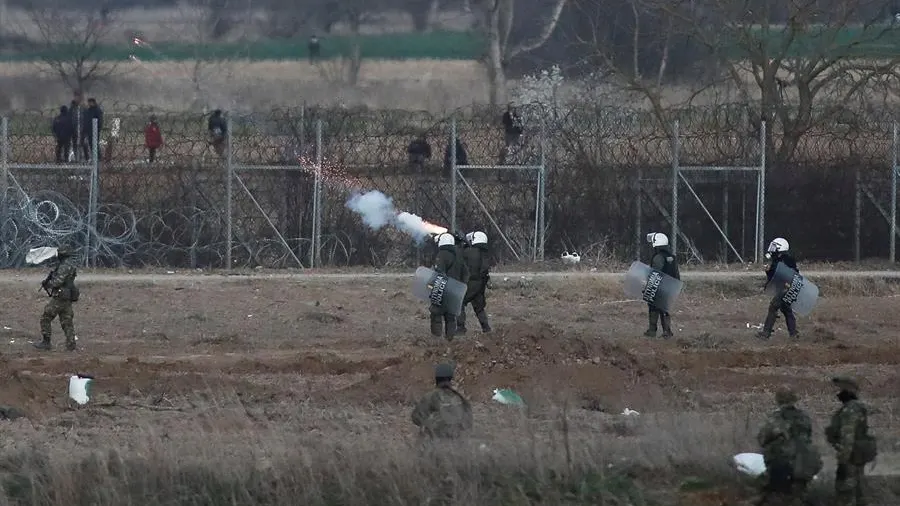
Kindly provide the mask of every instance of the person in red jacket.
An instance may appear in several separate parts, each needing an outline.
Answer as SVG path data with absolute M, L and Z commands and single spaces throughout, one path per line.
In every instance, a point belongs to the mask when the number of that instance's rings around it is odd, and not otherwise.
M 158 125 L 156 116 L 151 116 L 148 123 L 145 128 L 144 132 L 145 138 L 145 145 L 149 153 L 149 163 L 153 163 L 155 159 L 156 150 L 160 148 L 163 144 L 162 134 L 159 125 Z

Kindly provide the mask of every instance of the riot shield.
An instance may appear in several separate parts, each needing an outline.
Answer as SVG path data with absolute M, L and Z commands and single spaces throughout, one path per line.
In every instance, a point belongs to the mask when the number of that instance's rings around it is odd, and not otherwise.
M 458 316 L 461 312 L 467 289 L 466 284 L 446 276 L 426 267 L 418 267 L 415 273 L 413 285 L 413 295 L 419 299 L 440 306 L 451 313 Z
M 683 287 L 683 282 L 654 269 L 643 263 L 634 261 L 625 275 L 624 286 L 626 296 L 642 300 L 662 311 L 669 312 L 673 306 Z
M 790 304 L 793 311 L 802 316 L 808 315 L 816 305 L 819 294 L 819 290 L 817 286 L 795 270 L 787 266 L 783 262 L 778 262 L 773 276 L 767 287 L 767 291 L 771 294 L 780 297 L 785 303 Z

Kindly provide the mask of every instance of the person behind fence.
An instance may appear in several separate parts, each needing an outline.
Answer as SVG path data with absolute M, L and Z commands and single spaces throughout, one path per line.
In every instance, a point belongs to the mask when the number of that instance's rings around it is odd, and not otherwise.
M 97 145 L 98 160 L 101 159 L 100 152 L 99 141 L 103 126 L 103 111 L 99 106 L 95 98 L 89 98 L 87 102 L 88 106 L 83 112 L 81 124 L 82 131 L 81 133 L 83 152 L 85 161 L 90 160 L 94 142 L 93 135 L 93 119 L 97 120 L 98 147 Z
M 470 303 L 481 326 L 482 332 L 487 333 L 491 331 L 488 316 L 486 312 L 486 290 L 490 280 L 488 254 L 488 237 L 482 230 L 467 234 L 467 239 L 470 245 L 463 250 L 463 256 L 466 261 L 469 272 L 466 294 L 461 312 L 457 320 L 457 329 L 459 333 L 466 333 L 466 308 Z
M 770 339 L 779 310 L 784 315 L 787 328 L 790 336 L 794 338 L 800 337 L 796 323 L 796 319 L 791 306 L 783 301 L 784 290 L 776 286 L 775 294 L 769 304 L 766 318 L 762 329 L 756 334 L 759 339 Z M 777 264 L 781 263 L 799 273 L 799 269 L 795 260 L 789 253 L 789 244 L 787 240 L 779 237 L 772 240 L 767 249 L 766 257 L 770 259 L 770 263 L 765 268 L 767 279 L 766 286 L 772 282 L 776 269 Z
M 524 130 L 522 120 L 516 108 L 510 103 L 502 117 L 502 122 L 504 129 L 504 138 L 505 142 L 500 154 L 499 160 L 499 164 L 504 165 L 512 147 L 518 145 Z
M 421 398 L 417 403 L 411 415 L 411 420 L 420 430 L 421 435 L 431 438 L 446 438 L 451 439 L 460 437 L 463 433 L 471 429 L 473 425 L 473 419 L 471 406 L 468 400 L 452 386 L 454 368 L 452 364 L 444 363 L 435 366 L 435 388 Z
M 56 141 L 55 159 L 57 163 L 64 163 L 68 161 L 69 153 L 70 152 L 72 139 L 74 135 L 74 129 L 68 106 L 64 105 L 60 107 L 60 113 L 54 118 L 52 126 L 52 131 Z
M 775 400 L 778 407 L 768 418 L 758 434 L 757 439 L 762 451 L 766 469 L 764 477 L 763 495 L 757 505 L 781 503 L 786 506 L 800 506 L 805 503 L 808 484 L 822 469 L 822 459 L 812 440 L 812 421 L 808 414 L 796 406 L 798 399 L 796 394 L 790 389 L 782 388 L 775 393 Z
M 864 475 L 864 466 L 877 458 L 877 447 L 876 440 L 868 431 L 868 408 L 859 399 L 859 386 L 853 379 L 845 377 L 833 377 L 832 384 L 840 390 L 837 396 L 842 405 L 832 416 L 830 424 L 825 430 L 826 439 L 836 452 L 837 465 L 835 478 L 836 506 L 861 506 L 866 505 Z
M 214 149 L 219 156 L 223 156 L 226 146 L 227 124 L 221 109 L 215 109 L 208 121 L 209 145 L 212 145 Z
M 408 157 L 410 166 L 415 172 L 420 173 L 424 172 L 424 167 L 427 162 L 432 157 L 432 150 L 430 145 L 427 141 L 425 134 L 421 134 L 411 141 L 407 149 Z
M 75 279 L 77 275 L 77 260 L 71 247 L 67 245 L 61 245 L 54 260 L 55 266 L 42 283 L 42 287 L 50 298 L 43 310 L 40 320 L 41 342 L 33 344 L 35 348 L 49 351 L 52 347 L 51 342 L 52 330 L 51 325 L 54 318 L 58 317 L 66 339 L 66 349 L 73 352 L 76 348 L 73 303 L 79 300 L 79 290 L 75 283 Z
M 464 166 L 469 164 L 466 148 L 463 142 L 458 137 L 456 140 L 456 166 Z M 448 140 L 444 158 L 444 177 L 450 177 L 451 173 L 451 160 L 452 156 L 451 149 L 451 144 Z
M 153 163 L 156 158 L 156 152 L 163 144 L 163 140 L 160 127 L 157 121 L 157 117 L 155 115 L 151 115 L 147 124 L 144 129 L 145 145 L 148 151 L 148 162 Z
M 469 273 L 466 262 L 456 245 L 456 239 L 452 233 L 442 233 L 435 238 L 438 248 L 433 270 L 463 283 L 467 282 Z M 445 310 L 440 306 L 432 304 L 430 308 L 430 332 L 436 337 L 441 337 L 443 329 L 443 335 L 446 340 L 452 341 L 457 331 L 457 316 Z
M 677 257 L 670 251 L 668 238 L 665 234 L 659 233 L 652 233 L 647 236 L 648 241 L 652 246 L 654 253 L 651 259 L 650 266 L 651 268 L 676 279 L 680 279 L 680 274 L 678 266 Z M 661 320 L 663 330 L 662 337 L 669 338 L 673 336 L 670 314 L 652 305 L 648 304 L 648 317 L 649 323 L 648 330 L 643 334 L 647 337 L 655 337 L 658 329 L 658 324 Z
M 308 53 L 309 63 L 312 64 L 316 62 L 320 58 L 321 52 L 321 45 L 319 39 L 314 33 L 309 39 L 307 47 L 308 49 Z

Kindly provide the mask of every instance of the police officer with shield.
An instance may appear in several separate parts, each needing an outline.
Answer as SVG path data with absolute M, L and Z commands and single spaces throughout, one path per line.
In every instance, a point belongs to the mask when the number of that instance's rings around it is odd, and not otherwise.
M 784 290 L 776 286 L 774 295 L 769 304 L 767 316 L 762 328 L 757 334 L 758 338 L 766 340 L 770 338 L 773 331 L 773 327 L 779 311 L 784 315 L 789 335 L 793 338 L 800 337 L 797 329 L 796 320 L 791 304 L 784 301 Z M 767 249 L 766 257 L 771 261 L 765 269 L 767 276 L 766 286 L 773 282 L 778 263 L 781 263 L 799 273 L 795 259 L 789 253 L 789 242 L 785 239 L 780 237 L 772 240 Z
M 665 234 L 659 233 L 651 233 L 647 235 L 647 240 L 653 248 L 654 254 L 650 263 L 650 267 L 655 270 L 674 278 L 680 280 L 680 275 L 676 256 L 670 251 L 668 238 Z M 661 321 L 663 330 L 662 337 L 669 338 L 673 336 L 671 325 L 671 318 L 668 312 L 656 307 L 648 303 L 649 319 L 649 326 L 644 335 L 647 337 L 655 337 L 657 332 L 657 325 Z
M 464 283 L 468 282 L 469 272 L 468 267 L 463 256 L 456 245 L 457 241 L 453 234 L 443 233 L 435 237 L 438 247 L 438 251 L 434 264 L 433 270 L 448 277 Z M 444 308 L 433 303 L 430 307 L 431 333 L 436 337 L 441 337 L 443 329 L 443 335 L 448 341 L 452 341 L 457 331 L 457 316 Z

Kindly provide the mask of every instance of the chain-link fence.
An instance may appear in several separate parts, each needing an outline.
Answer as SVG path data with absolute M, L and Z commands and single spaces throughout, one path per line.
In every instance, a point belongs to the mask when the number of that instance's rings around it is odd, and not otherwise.
M 51 129 L 52 113 L 24 112 L 7 117 L 2 156 L 6 185 L 0 265 L 20 266 L 27 248 L 68 239 L 83 247 L 90 262 L 96 266 L 267 267 L 370 265 L 411 265 L 428 257 L 410 238 L 390 227 L 372 231 L 345 204 L 354 191 L 379 190 L 393 199 L 395 207 L 445 226 L 488 231 L 499 262 L 557 257 L 564 251 L 578 251 L 584 260 L 629 259 L 642 253 L 641 237 L 652 230 L 670 233 L 689 262 L 759 260 L 760 247 L 774 236 L 785 236 L 803 259 L 832 260 L 888 258 L 895 254 L 897 139 L 891 113 L 823 116 L 819 125 L 790 140 L 778 124 L 754 123 L 746 108 L 728 106 L 667 111 L 665 117 L 650 112 L 585 104 L 566 110 L 531 110 L 520 133 L 505 132 L 501 110 L 473 108 L 439 116 L 419 112 L 305 107 L 248 113 L 225 111 L 226 135 L 217 139 L 209 127 L 208 114 L 169 113 L 136 107 L 107 106 L 100 127 L 97 165 L 76 161 L 77 146 L 59 146 Z M 150 162 L 144 128 L 153 115 L 164 140 Z M 57 163 L 58 149 L 70 151 Z

